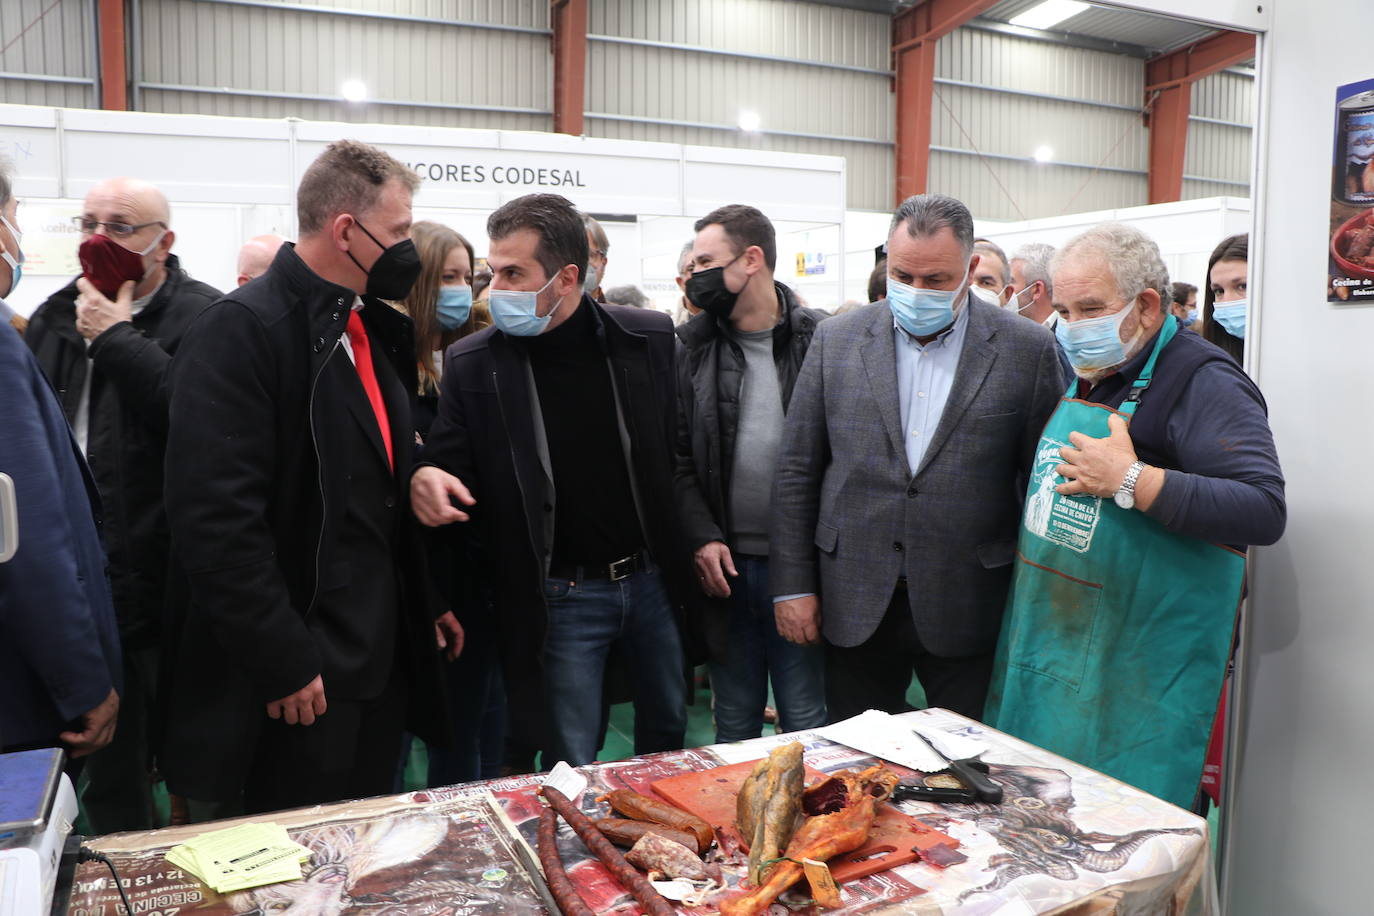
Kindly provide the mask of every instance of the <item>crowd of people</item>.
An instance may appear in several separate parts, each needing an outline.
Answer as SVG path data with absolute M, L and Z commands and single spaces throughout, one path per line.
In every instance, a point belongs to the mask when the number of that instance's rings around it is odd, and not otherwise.
M 632 300 L 637 290 L 601 289 L 611 248 L 603 228 L 558 194 L 523 195 L 489 214 L 486 261 L 451 227 L 411 219 L 417 175 L 379 148 L 336 141 L 306 171 L 297 190 L 298 237 L 258 236 L 239 252 L 237 289 L 219 292 L 180 267 L 170 205 L 155 185 L 117 177 L 93 186 L 77 219 L 81 275 L 0 336 L 0 469 L 15 479 L 21 549 L 0 571 L 0 749 L 63 745 L 84 777 L 83 808 L 95 833 L 153 827 L 152 774 L 165 778 L 176 819 L 193 821 L 392 792 L 412 739 L 426 742 L 432 786 L 595 759 L 605 740 L 610 703 L 633 700 L 635 754 L 682 747 L 696 666 L 708 665 L 717 741 L 760 736 L 771 689 L 780 730 L 808 729 L 873 709 L 904 711 L 913 675 L 930 705 L 953 709 L 1186 805 L 1194 800 L 1243 592 L 1245 548 L 1277 541 L 1286 523 L 1283 480 L 1260 392 L 1242 369 L 1248 251 L 1244 235 L 1224 240 L 1210 259 L 1199 315 L 1196 287 L 1170 282 L 1156 242 L 1124 224 L 1094 226 L 1062 247 L 1028 243 L 1008 254 L 975 234 L 969 209 L 949 196 L 917 195 L 898 206 L 869 284 L 870 304 L 824 312 L 776 280 L 776 231 L 765 213 L 741 203 L 702 216 L 678 256 L 679 320 Z M 19 284 L 24 255 L 11 170 L 0 170 L 0 294 Z

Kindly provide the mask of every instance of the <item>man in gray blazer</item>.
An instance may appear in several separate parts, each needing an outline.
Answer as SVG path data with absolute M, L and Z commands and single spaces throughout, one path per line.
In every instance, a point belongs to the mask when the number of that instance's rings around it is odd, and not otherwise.
M 872 708 L 902 712 L 913 669 L 931 704 L 980 718 L 1009 584 L 1027 476 L 1040 431 L 1065 390 L 1053 335 L 968 293 L 975 264 L 972 215 L 960 201 L 934 194 L 906 199 L 894 215 L 889 235 L 887 298 L 820 323 L 794 392 L 775 478 L 771 534 L 775 614 L 781 634 L 795 643 L 826 643 L 827 702 L 833 722 Z

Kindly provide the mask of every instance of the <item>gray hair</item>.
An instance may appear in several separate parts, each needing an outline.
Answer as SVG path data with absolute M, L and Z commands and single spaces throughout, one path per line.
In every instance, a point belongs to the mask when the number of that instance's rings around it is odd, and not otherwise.
M 677 273 L 680 275 L 687 273 L 692 261 L 692 253 L 694 249 L 694 242 L 690 241 L 685 243 L 680 253 L 677 263 Z
M 15 169 L 13 161 L 4 155 L 0 155 L 0 206 L 7 205 L 14 195 Z
M 889 230 L 889 236 L 904 222 L 912 238 L 924 237 L 936 234 L 940 229 L 949 227 L 960 244 L 963 254 L 967 257 L 972 254 L 974 239 L 973 219 L 967 207 L 957 199 L 937 194 L 923 194 L 909 197 L 900 204 L 893 216 Z
M 988 239 L 979 239 L 974 242 L 973 250 L 981 255 L 990 254 L 997 257 L 1002 266 L 1001 273 L 1002 283 L 1004 287 L 1011 284 L 1010 263 L 1003 249 Z
M 1050 271 L 1050 266 L 1055 254 L 1055 248 L 1049 244 L 1032 242 L 1022 245 L 1012 256 L 1012 261 L 1022 261 L 1021 274 L 1027 287 L 1037 281 L 1043 283 L 1047 295 L 1052 295 L 1053 287 Z
M 633 285 L 625 285 L 608 289 L 604 292 L 606 303 L 645 309 L 649 304 L 647 296 L 637 287 Z
M 587 213 L 582 213 L 582 220 L 589 237 L 589 246 L 593 252 L 599 254 L 603 257 L 607 257 L 610 247 L 608 237 L 604 229 L 598 221 Z
M 1068 261 L 1083 254 L 1097 254 L 1104 258 L 1115 279 L 1120 295 L 1129 303 L 1147 289 L 1153 289 L 1158 292 L 1163 303 L 1169 303 L 1172 293 L 1168 272 L 1156 243 L 1139 229 L 1120 223 L 1103 223 L 1088 229 L 1072 239 L 1055 254 L 1051 262 L 1051 271 L 1057 270 Z

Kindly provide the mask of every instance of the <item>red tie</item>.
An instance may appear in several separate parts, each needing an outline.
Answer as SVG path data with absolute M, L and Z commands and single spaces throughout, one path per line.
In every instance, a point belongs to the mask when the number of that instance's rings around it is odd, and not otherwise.
M 394 461 L 389 420 L 374 370 L 368 335 L 357 310 L 350 310 L 347 326 L 347 332 L 351 343 L 355 366 L 373 410 L 386 451 L 389 467 L 394 468 Z

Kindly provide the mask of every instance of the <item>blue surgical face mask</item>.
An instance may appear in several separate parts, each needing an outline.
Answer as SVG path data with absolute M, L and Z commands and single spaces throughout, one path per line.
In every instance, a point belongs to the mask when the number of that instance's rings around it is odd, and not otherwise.
M 951 291 L 922 289 L 905 284 L 889 276 L 887 280 L 887 297 L 890 310 L 898 323 L 909 334 L 916 337 L 932 336 L 950 326 L 954 320 L 954 305 L 965 289 L 964 284 L 968 277 L 968 267 L 957 289 Z
M 1121 365 L 1128 358 L 1121 335 L 1121 327 L 1124 320 L 1134 309 L 1135 303 L 1134 298 L 1126 307 L 1113 314 L 1070 322 L 1061 317 L 1055 327 L 1056 335 L 1074 369 L 1087 372 L 1109 369 Z
M 539 291 L 488 289 L 488 303 L 495 326 L 504 333 L 514 336 L 531 337 L 541 334 L 547 327 L 558 305 L 554 306 L 546 316 L 537 316 L 538 296 L 550 287 L 558 275 L 554 275 Z
M 589 264 L 584 274 L 583 291 L 589 293 L 596 289 L 600 281 L 600 272 L 598 268 Z
M 1195 323 L 1198 317 L 1198 309 L 1195 307 L 1187 310 L 1187 316 L 1180 322 L 1183 327 L 1189 327 Z
M 438 293 L 437 312 L 439 322 L 444 331 L 452 331 L 461 327 L 468 319 L 472 303 L 472 290 L 468 284 L 441 286 Z
M 1213 318 L 1229 334 L 1234 337 L 1243 339 L 1246 334 L 1248 301 L 1248 297 L 1244 299 L 1213 303 Z

